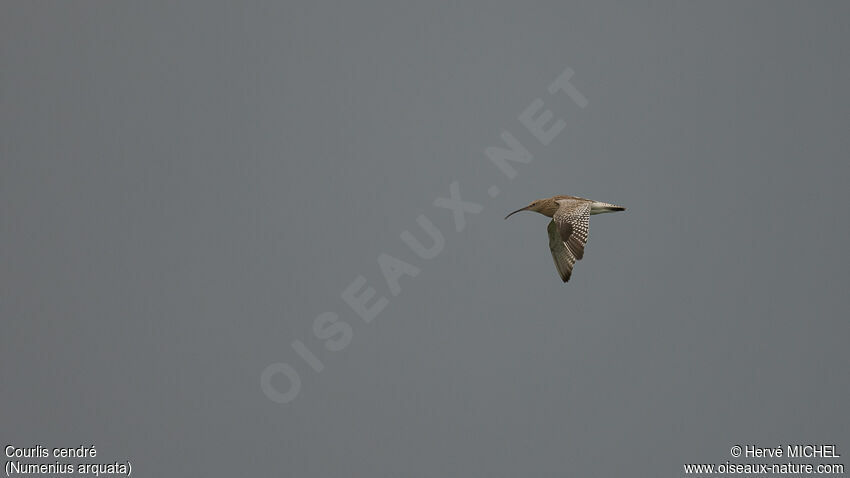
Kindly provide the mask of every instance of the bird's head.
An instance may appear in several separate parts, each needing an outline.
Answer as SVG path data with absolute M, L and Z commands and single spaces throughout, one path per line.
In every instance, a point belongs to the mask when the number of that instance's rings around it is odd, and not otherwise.
M 505 218 L 506 219 L 512 215 L 522 211 L 528 211 L 541 212 L 545 205 L 546 199 L 540 199 L 534 201 L 527 206 L 517 210 L 507 215 Z

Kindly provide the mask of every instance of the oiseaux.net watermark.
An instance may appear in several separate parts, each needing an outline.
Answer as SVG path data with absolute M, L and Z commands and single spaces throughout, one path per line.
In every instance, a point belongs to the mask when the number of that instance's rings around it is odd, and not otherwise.
M 519 174 L 513 163 L 528 164 L 535 158 L 525 145 L 531 140 L 543 146 L 549 145 L 565 128 L 566 122 L 546 107 L 546 101 L 558 102 L 557 97 L 564 96 L 580 108 L 586 108 L 590 101 L 570 82 L 575 72 L 568 67 L 548 85 L 546 100 L 536 97 L 517 116 L 519 123 L 530 136 L 522 141 L 507 129 L 501 131 L 500 137 L 503 145 L 486 147 L 483 155 L 510 181 Z M 293 401 L 300 393 L 302 382 L 298 367 L 286 362 L 268 364 L 260 374 L 261 389 L 267 398 L 276 403 L 285 404 Z M 365 323 L 369 324 L 383 312 L 391 301 L 386 295 L 377 296 L 378 292 L 363 275 L 358 275 L 341 292 L 339 297 L 348 308 Z M 329 352 L 341 352 L 349 346 L 354 336 L 352 324 L 340 319 L 338 312 L 329 311 L 318 314 L 312 322 L 312 336 Z M 430 261 L 439 256 L 445 246 L 445 236 L 424 213 L 414 219 L 421 231 L 415 234 L 408 229 L 400 233 L 400 238 L 421 261 Z M 438 197 L 431 202 L 438 211 L 446 210 L 452 214 L 456 233 L 466 229 L 466 214 L 479 214 L 485 205 L 463 199 L 459 182 L 455 180 L 448 185 L 448 197 Z M 395 297 L 401 293 L 401 281 L 403 277 L 416 277 L 420 272 L 420 264 L 416 265 L 382 252 L 377 258 L 377 264 L 390 296 Z M 298 357 L 302 374 L 306 368 L 320 374 L 326 366 L 315 350 L 319 347 L 310 348 L 303 340 L 293 340 L 290 347 Z M 493 199 L 501 193 L 500 188 L 494 184 L 486 188 L 487 195 Z

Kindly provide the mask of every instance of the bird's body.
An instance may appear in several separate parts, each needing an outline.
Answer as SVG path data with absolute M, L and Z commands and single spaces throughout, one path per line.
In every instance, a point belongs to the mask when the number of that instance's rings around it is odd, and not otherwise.
M 534 211 L 552 218 L 547 228 L 550 249 L 557 269 L 563 282 L 567 282 L 571 275 L 574 263 L 583 258 L 584 250 L 588 235 L 589 223 L 589 216 L 608 212 L 625 211 L 624 207 L 573 196 L 559 195 L 553 197 L 534 201 L 530 205 L 508 214 L 505 219 L 518 212 L 526 210 Z

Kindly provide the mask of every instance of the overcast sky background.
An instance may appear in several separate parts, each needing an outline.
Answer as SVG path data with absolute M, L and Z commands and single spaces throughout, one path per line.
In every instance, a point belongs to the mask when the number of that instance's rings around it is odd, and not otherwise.
M 6 1 L 0 21 L 0 439 L 4 445 L 97 446 L 99 462 L 131 460 L 140 476 L 679 476 L 684 462 L 725 463 L 734 444 L 834 443 L 849 456 L 848 271 L 850 6 L 847 2 L 423 2 L 135 3 Z M 568 284 L 560 283 L 547 247 L 546 218 L 528 212 L 502 221 L 507 212 L 559 193 L 625 205 L 627 212 L 592 217 L 587 251 Z M 262 392 L 259 375 L 270 363 L 288 362 L 300 375 L 301 390 L 290 404 L 275 403 Z M 486 158 L 485 148 L 502 145 L 501 131 L 511 132 L 535 158 L 510 181 Z M 390 305 L 367 325 L 339 296 L 361 274 Z M 518 115 L 538 97 L 566 127 L 544 146 L 519 122 Z M 428 244 L 415 218 L 425 214 L 445 236 L 444 250 L 432 261 L 418 258 L 399 237 L 405 229 Z M 354 332 L 346 349 L 334 353 L 313 335 L 313 320 L 334 311 Z M 450 210 L 433 206 L 455 180 L 464 199 L 483 206 L 458 233 Z M 418 276 L 400 278 L 401 294 L 392 296 L 375 260 L 383 252 L 419 268 Z M 575 72 L 571 82 L 590 101 L 585 108 L 546 89 L 566 67 Z M 325 364 L 318 374 L 291 348 L 298 339 Z

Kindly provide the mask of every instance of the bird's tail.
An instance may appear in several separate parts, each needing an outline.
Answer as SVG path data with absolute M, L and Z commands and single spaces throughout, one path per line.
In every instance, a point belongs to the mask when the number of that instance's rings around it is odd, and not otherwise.
M 624 207 L 612 204 L 599 202 L 594 202 L 591 206 L 591 215 L 606 213 L 621 211 L 625 211 L 626 208 Z

